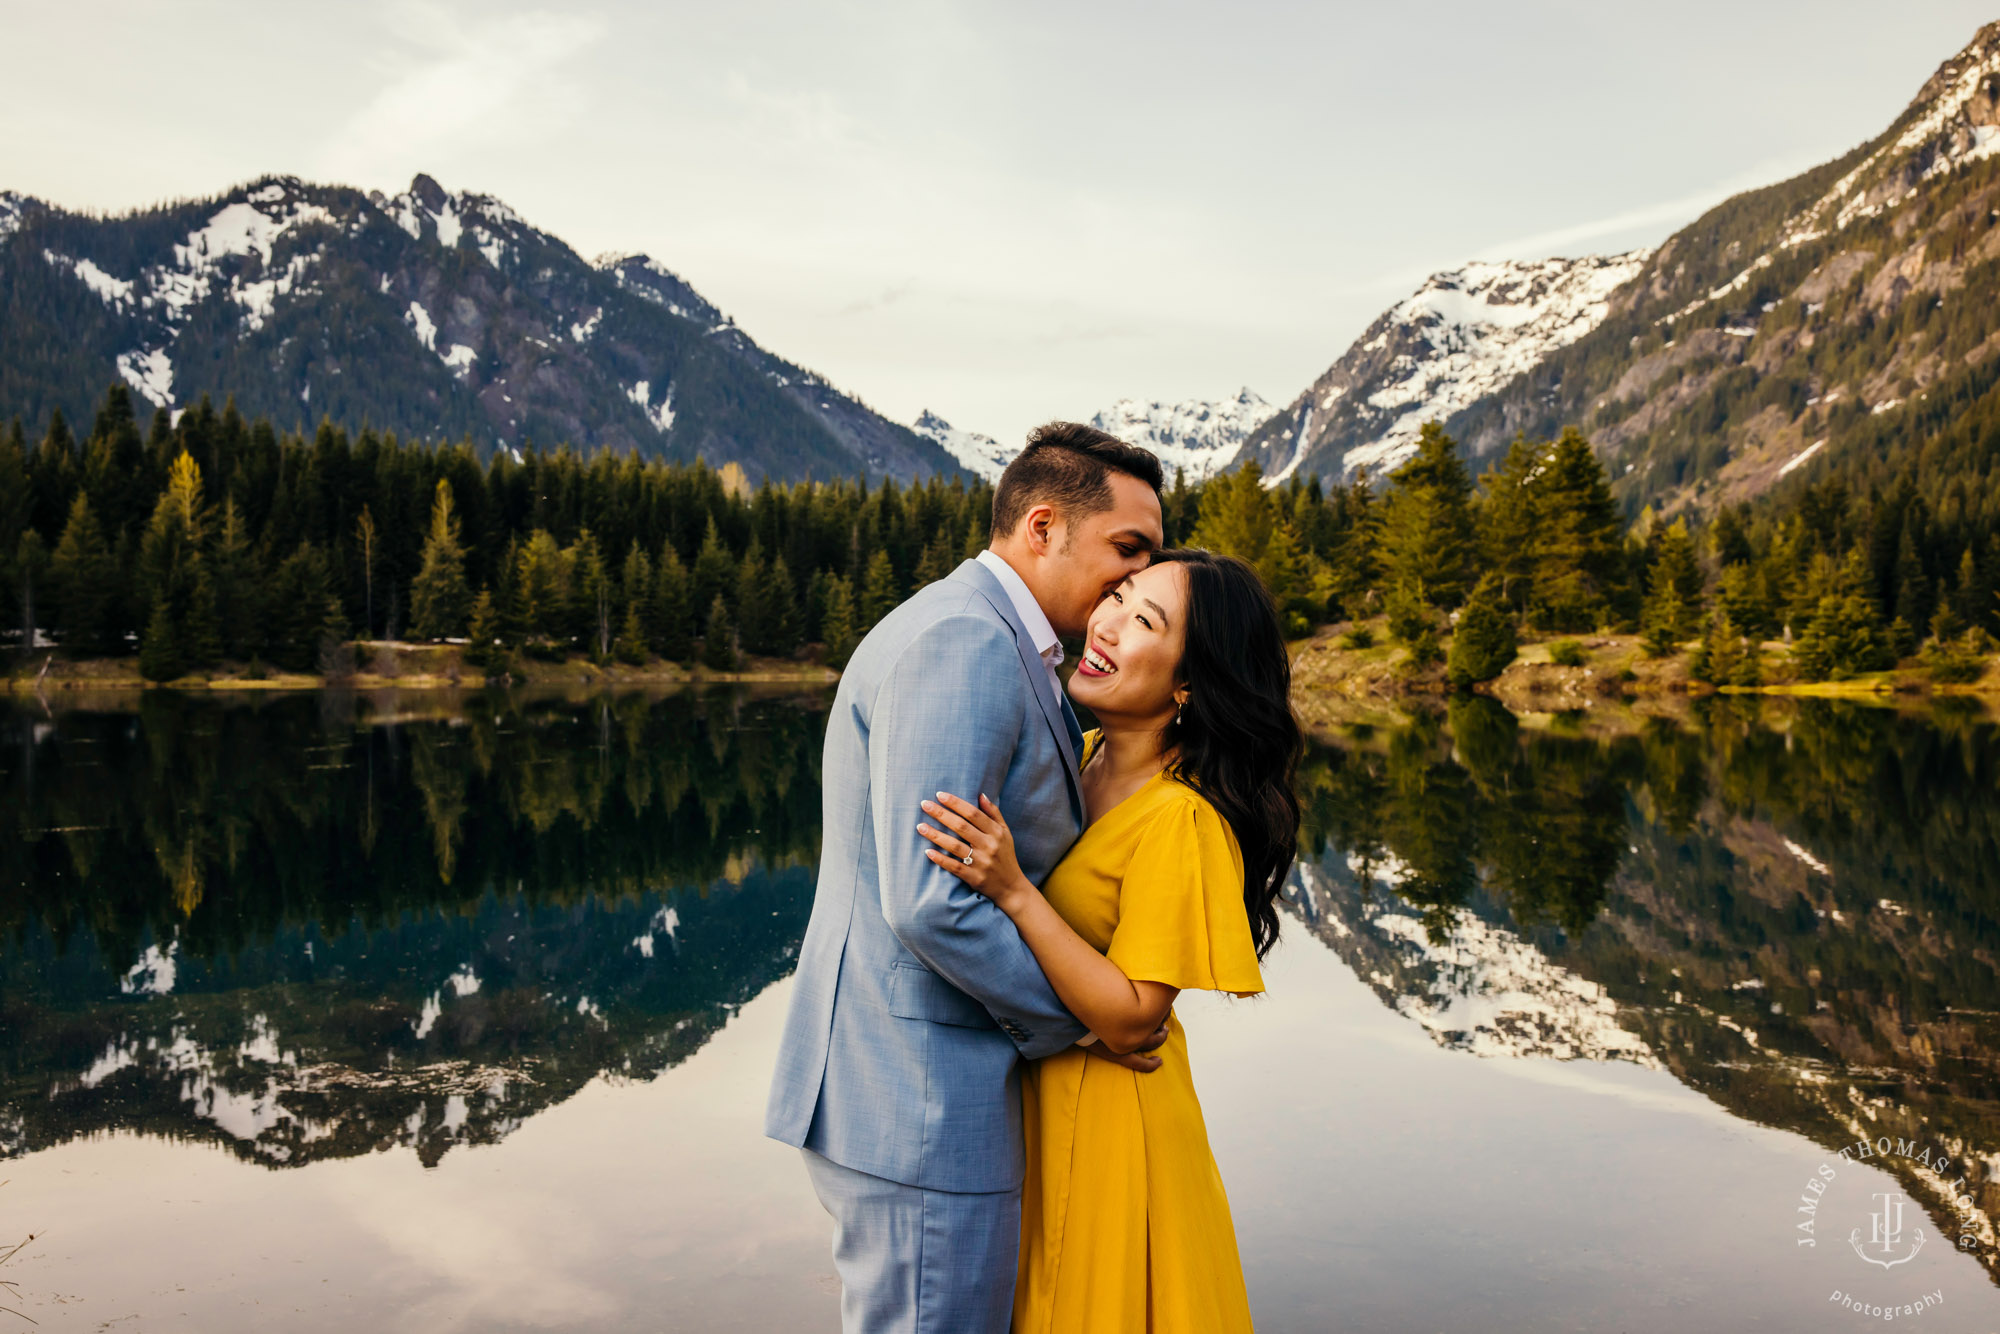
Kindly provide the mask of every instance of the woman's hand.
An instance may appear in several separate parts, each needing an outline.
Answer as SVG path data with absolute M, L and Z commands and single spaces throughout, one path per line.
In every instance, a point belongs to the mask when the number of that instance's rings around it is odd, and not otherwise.
M 1024 896 L 1037 893 L 1022 873 L 1017 860 L 1012 835 L 998 807 L 983 794 L 977 807 L 951 794 L 940 792 L 936 801 L 922 801 L 922 809 L 950 833 L 920 822 L 916 830 L 938 847 L 927 851 L 925 856 L 1012 915 Z

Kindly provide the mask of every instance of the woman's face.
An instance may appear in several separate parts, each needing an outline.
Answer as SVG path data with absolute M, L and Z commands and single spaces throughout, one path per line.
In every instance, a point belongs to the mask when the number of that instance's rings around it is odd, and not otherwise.
M 1177 563 L 1155 564 L 1127 578 L 1100 601 L 1089 618 L 1084 653 L 1068 685 L 1071 696 L 1099 716 L 1138 722 L 1156 719 L 1162 727 L 1179 708 L 1179 670 L 1185 642 L 1187 579 L 1185 569 Z

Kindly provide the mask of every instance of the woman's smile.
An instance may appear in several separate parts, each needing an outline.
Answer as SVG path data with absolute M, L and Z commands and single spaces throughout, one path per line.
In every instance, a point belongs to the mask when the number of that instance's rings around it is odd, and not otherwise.
M 1102 677 L 1114 674 L 1118 671 L 1117 664 L 1101 646 L 1094 642 L 1086 647 L 1077 669 L 1079 673 L 1095 677 Z

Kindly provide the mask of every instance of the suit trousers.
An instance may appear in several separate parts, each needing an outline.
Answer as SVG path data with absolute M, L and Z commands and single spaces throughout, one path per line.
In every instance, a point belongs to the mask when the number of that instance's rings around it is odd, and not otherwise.
M 844 1334 L 1007 1334 L 1011 1320 L 1021 1224 L 1021 1190 L 975 1193 L 930 1190 L 882 1178 L 837 1164 L 808 1147 L 801 1149 L 815 1193 L 836 1223 L 832 1254 L 842 1285 L 842 1327 Z

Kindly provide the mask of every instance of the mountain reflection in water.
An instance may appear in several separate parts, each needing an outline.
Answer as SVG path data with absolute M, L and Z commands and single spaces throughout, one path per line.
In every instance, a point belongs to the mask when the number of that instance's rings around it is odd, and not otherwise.
M 796 701 L 713 692 L 660 698 L 375 703 L 336 696 L 233 704 L 148 694 L 133 713 L 72 711 L 42 722 L 17 709 L 6 717 L 4 788 L 13 831 L 0 847 L 6 949 L 0 956 L 1 1151 L 15 1156 L 102 1129 L 210 1139 L 273 1167 L 409 1144 L 430 1165 L 455 1144 L 490 1142 L 598 1076 L 647 1080 L 695 1051 L 740 1006 L 790 970 L 809 909 L 819 821 L 819 709 Z
M 1311 849 L 1287 894 L 1292 911 L 1390 1006 L 1424 1027 L 1438 1043 L 1484 1056 L 1586 1058 L 1661 1067 L 1743 1120 L 1795 1132 L 1830 1150 L 1886 1136 L 1944 1148 L 1949 1172 L 1884 1161 L 1942 1230 L 1958 1231 L 1948 1183 L 1960 1175 L 1977 1206 L 1978 1255 L 1994 1273 L 1994 1219 L 2000 1216 L 2000 727 L 1978 707 L 1910 713 L 1837 701 L 1705 699 L 1684 719 L 1653 718 L 1621 733 L 1563 715 L 1526 727 L 1492 701 L 1473 697 L 1399 727 L 1352 727 L 1310 754 L 1302 775 Z
M 595 1080 L 649 1080 L 684 1060 L 791 967 L 811 903 L 824 697 L 718 691 L 577 698 L 328 696 L 247 701 L 151 694 L 97 707 L 0 706 L 0 782 L 10 837 L 0 841 L 0 1153 L 17 1157 L 103 1130 L 207 1141 L 272 1169 L 408 1146 L 428 1165 L 459 1144 L 490 1143 Z M 1286 896 L 1295 921 L 1438 1045 L 1489 1058 L 1617 1061 L 1666 1071 L 1740 1119 L 1797 1133 L 1829 1150 L 1884 1134 L 1947 1147 L 1978 1205 L 1988 1267 L 1999 1200 L 2000 728 L 1981 710 L 1907 712 L 1834 701 L 1703 700 L 1684 717 L 1610 727 L 1592 718 L 1520 720 L 1475 698 L 1409 721 L 1345 728 L 1314 743 L 1300 774 L 1308 818 L 1303 859 Z M 1884 1161 L 1941 1225 L 1945 1182 Z

